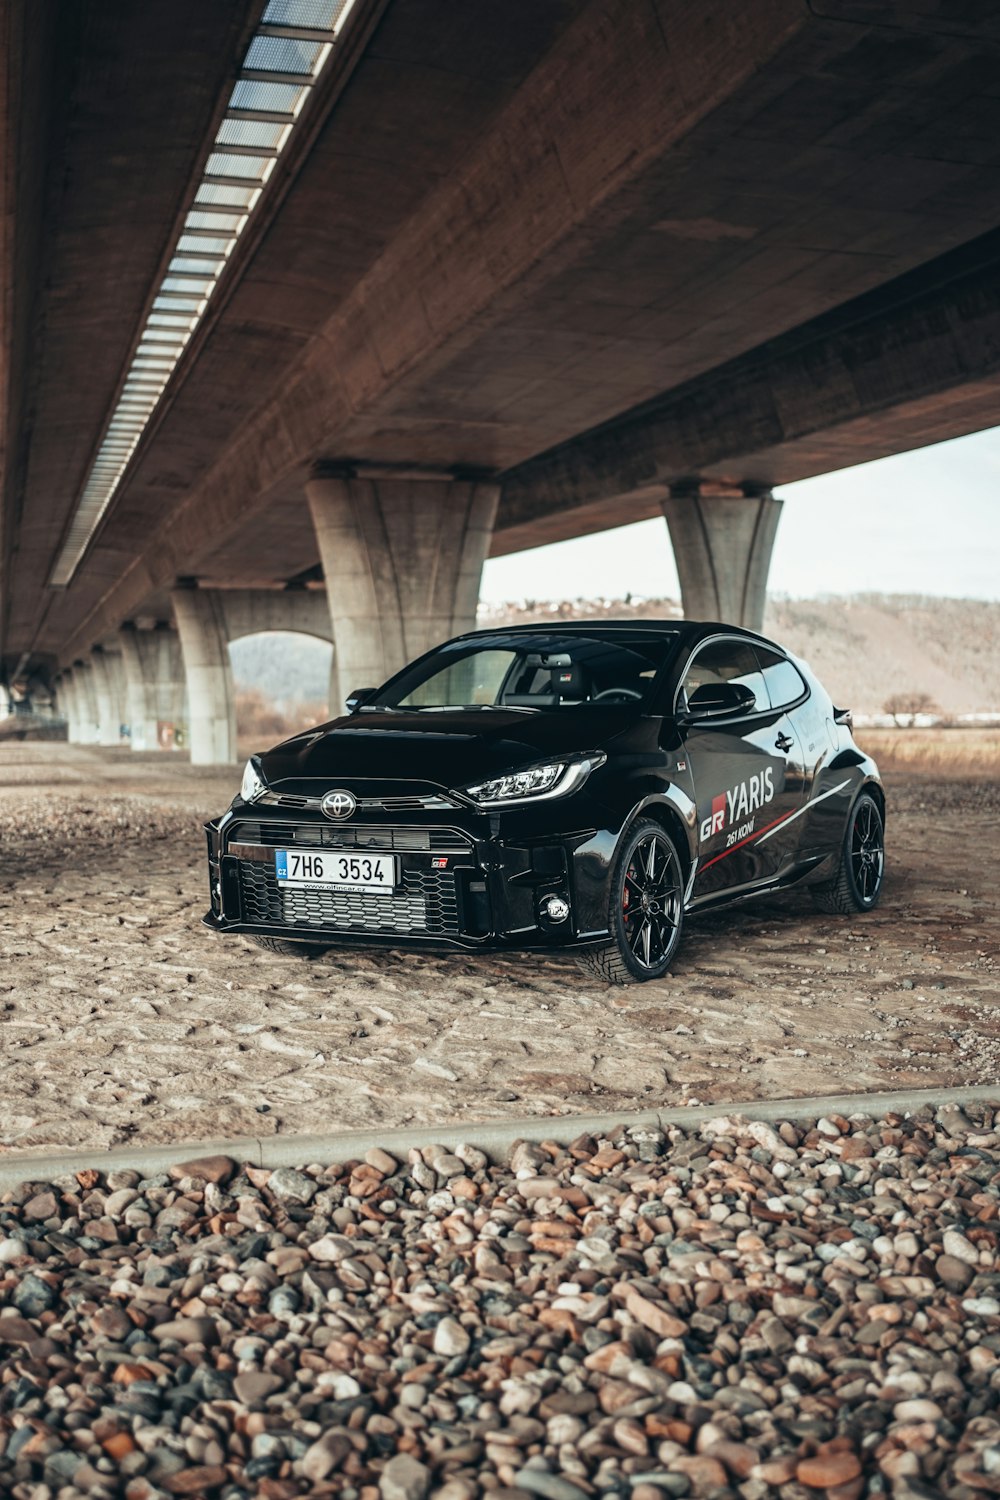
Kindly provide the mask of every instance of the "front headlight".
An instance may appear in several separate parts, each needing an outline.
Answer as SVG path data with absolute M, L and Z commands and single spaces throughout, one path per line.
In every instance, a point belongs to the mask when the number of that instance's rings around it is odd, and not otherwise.
M 566 796 L 580 788 L 594 769 L 604 763 L 606 756 L 599 754 L 567 762 L 561 761 L 542 764 L 463 788 L 461 793 L 481 805 L 493 807 L 518 803 L 529 800 L 549 799 Z
M 267 785 L 252 757 L 246 764 L 243 774 L 240 791 L 240 796 L 245 803 L 252 803 L 258 800 L 267 790 Z

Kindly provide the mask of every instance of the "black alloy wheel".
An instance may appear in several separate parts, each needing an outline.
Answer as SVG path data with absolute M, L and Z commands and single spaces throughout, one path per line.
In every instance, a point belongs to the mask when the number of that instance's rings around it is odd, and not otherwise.
M 609 927 L 613 940 L 577 955 L 579 964 L 590 974 L 608 983 L 622 984 L 659 978 L 667 971 L 679 943 L 683 921 L 684 882 L 682 865 L 674 840 L 661 825 L 649 819 L 641 819 L 628 830 L 613 869 L 609 893 Z
M 881 811 L 874 797 L 868 793 L 862 793 L 854 803 L 849 818 L 837 874 L 831 882 L 811 888 L 814 900 L 821 910 L 837 915 L 872 910 L 880 900 L 885 868 L 884 824 Z

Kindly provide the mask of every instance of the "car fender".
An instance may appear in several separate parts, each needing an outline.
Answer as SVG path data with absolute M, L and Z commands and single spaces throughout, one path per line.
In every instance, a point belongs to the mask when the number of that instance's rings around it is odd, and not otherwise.
M 619 836 L 619 840 L 636 819 L 644 815 L 656 814 L 656 809 L 667 809 L 672 815 L 670 822 L 684 831 L 685 844 L 681 851 L 682 855 L 686 854 L 689 867 L 694 861 L 698 853 L 697 832 L 697 805 L 685 788 L 673 782 L 657 781 L 650 786 L 635 788 L 640 794 L 623 821 Z
M 872 788 L 882 809 L 884 822 L 885 800 L 884 790 L 875 763 L 854 745 L 839 752 L 823 767 L 815 785 L 807 809 L 800 850 L 804 856 L 824 855 L 823 863 L 814 873 L 814 878 L 826 873 L 830 864 L 837 862 L 846 835 L 851 812 L 859 795 L 867 789 Z M 841 791 L 838 784 L 847 781 Z

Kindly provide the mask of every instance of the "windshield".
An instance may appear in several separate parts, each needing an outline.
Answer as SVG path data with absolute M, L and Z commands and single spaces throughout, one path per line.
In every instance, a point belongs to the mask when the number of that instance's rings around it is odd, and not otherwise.
M 577 708 L 594 704 L 628 704 L 648 710 L 658 677 L 675 652 L 678 637 L 675 632 L 611 631 L 585 634 L 550 632 L 527 633 L 499 632 L 486 637 L 449 643 L 401 672 L 372 699 L 369 707 L 426 710 L 454 708 L 510 708 L 528 711 Z

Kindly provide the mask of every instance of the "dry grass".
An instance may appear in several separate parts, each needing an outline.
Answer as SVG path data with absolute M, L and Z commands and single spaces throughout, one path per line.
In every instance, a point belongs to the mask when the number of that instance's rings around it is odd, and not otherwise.
M 237 691 L 235 700 L 238 737 L 240 743 L 252 743 L 255 748 L 274 744 L 300 731 L 325 721 L 327 717 L 326 704 L 318 702 L 304 702 L 296 704 L 286 711 L 279 708 L 258 689 Z
M 866 728 L 857 730 L 856 738 L 861 748 L 874 757 L 882 769 L 1000 778 L 1000 728 Z

